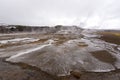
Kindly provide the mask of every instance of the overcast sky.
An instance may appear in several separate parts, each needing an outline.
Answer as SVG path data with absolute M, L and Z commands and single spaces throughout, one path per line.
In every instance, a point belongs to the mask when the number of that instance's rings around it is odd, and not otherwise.
M 51 26 L 60 24 L 61 25 L 82 25 L 82 27 L 89 28 L 103 28 L 107 29 L 107 28 L 111 29 L 115 29 L 119 28 L 120 30 L 120 0 L 0 0 L 0 23 L 14 24 L 31 25 L 49 25 Z M 84 26 L 83 24 L 84 22 Z M 101 27 L 98 27 L 99 26 Z

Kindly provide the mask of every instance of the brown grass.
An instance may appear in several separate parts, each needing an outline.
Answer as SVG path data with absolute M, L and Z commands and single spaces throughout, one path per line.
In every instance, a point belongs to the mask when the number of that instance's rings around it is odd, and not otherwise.
M 101 36 L 99 39 L 103 40 L 107 42 L 116 44 L 120 45 L 120 33 L 118 32 L 99 32 L 98 34 L 102 35 Z

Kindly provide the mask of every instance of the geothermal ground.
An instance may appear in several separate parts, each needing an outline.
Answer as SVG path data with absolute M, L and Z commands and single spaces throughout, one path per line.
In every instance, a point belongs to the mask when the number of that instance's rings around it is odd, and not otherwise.
M 106 31 L 87 30 L 82 30 L 81 32 L 77 33 L 74 32 L 72 33 L 61 31 L 54 33 L 47 34 L 35 33 L 24 33 L 4 34 L 0 34 L 0 80 L 120 80 L 120 31 Z

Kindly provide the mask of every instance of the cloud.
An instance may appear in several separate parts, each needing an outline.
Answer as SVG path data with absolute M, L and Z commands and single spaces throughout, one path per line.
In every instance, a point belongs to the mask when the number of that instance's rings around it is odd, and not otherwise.
M 112 25 L 112 28 L 119 28 L 118 26 L 120 25 L 119 20 L 120 22 L 120 5 L 119 7 L 120 1 L 116 0 L 0 0 L 0 22 L 2 23 L 15 24 L 32 25 L 55 25 L 59 24 L 68 25 L 80 25 L 81 22 L 85 23 L 87 25 L 84 27 L 89 28 L 93 28 L 93 26 L 101 26 L 101 28 L 105 28 L 102 26 L 109 25 L 107 28 L 111 28 Z

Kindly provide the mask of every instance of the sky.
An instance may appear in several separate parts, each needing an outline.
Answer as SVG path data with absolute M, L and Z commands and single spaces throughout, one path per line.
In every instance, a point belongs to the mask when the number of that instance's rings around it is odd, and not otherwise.
M 120 29 L 120 0 L 0 0 L 0 23 L 11 24 L 29 25 L 40 26 L 49 25 L 47 26 L 62 25 L 75 25 L 80 26 L 84 28 L 88 28 L 105 29 Z

